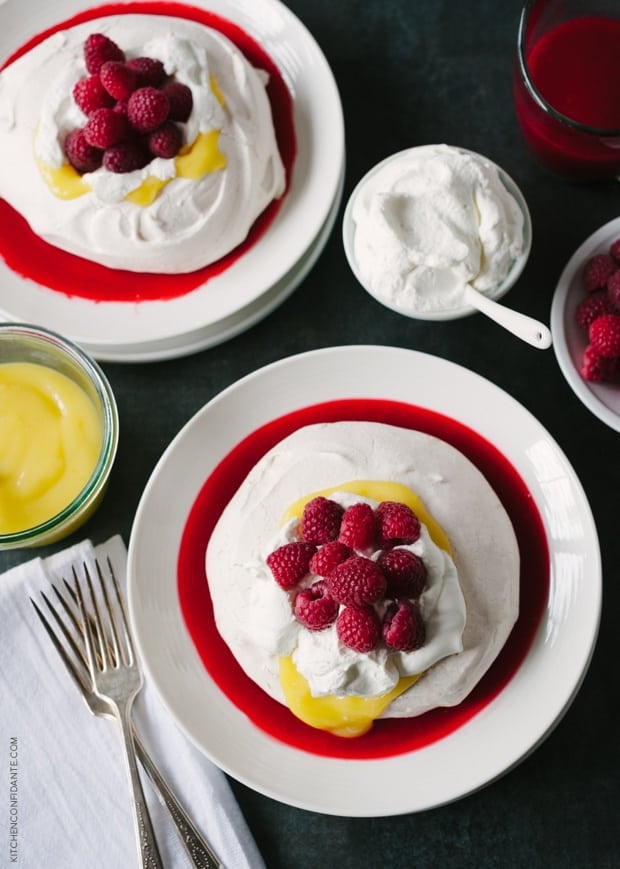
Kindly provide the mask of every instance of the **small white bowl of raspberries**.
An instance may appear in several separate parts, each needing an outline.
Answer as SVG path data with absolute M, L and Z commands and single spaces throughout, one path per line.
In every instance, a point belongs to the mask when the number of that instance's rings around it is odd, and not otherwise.
M 581 245 L 564 269 L 554 296 L 551 314 L 551 325 L 556 355 L 561 368 L 573 390 L 594 414 L 620 432 L 620 217 L 603 226 Z
M 126 58 L 124 51 L 104 34 L 92 33 L 84 43 L 84 57 L 87 74 L 74 85 L 72 97 L 86 117 L 85 124 L 69 132 L 64 143 L 65 155 L 73 167 L 81 174 L 93 172 L 102 167 L 113 173 L 124 173 L 141 169 L 157 157 L 169 159 L 177 155 L 184 143 L 181 124 L 187 122 L 193 107 L 193 96 L 190 88 L 167 74 L 161 61 L 157 58 L 145 57 Z
M 610 244 L 609 253 L 597 253 L 587 259 L 582 272 L 583 298 L 578 302 L 575 313 L 576 323 L 588 336 L 588 343 L 582 354 L 580 373 L 584 380 L 592 382 L 617 382 L 620 386 L 620 236 Z

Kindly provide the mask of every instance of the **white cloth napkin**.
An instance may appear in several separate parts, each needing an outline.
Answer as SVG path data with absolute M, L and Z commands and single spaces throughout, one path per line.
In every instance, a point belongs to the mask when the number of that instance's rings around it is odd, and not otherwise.
M 120 733 L 115 721 L 91 715 L 40 623 L 30 601 L 31 595 L 41 607 L 40 590 L 49 590 L 49 583 L 71 575 L 71 566 L 92 563 L 95 555 L 103 564 L 109 555 L 119 581 L 125 582 L 126 552 L 122 539 L 117 536 L 96 547 L 87 540 L 44 560 L 36 558 L 0 576 L 0 622 L 3 640 L 0 658 L 0 761 L 5 769 L 2 814 L 5 819 L 0 838 L 0 865 L 36 869 L 47 866 L 57 869 L 130 869 L 138 864 Z M 158 768 L 190 816 L 228 869 L 260 869 L 265 866 L 225 776 L 181 732 L 147 680 L 134 705 L 134 722 Z M 191 865 L 166 811 L 156 798 L 145 773 L 142 778 L 164 865 L 180 869 Z

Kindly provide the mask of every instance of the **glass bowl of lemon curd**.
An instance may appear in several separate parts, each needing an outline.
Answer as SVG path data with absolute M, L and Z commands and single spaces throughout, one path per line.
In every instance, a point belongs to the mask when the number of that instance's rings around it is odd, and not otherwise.
M 99 505 L 105 491 L 116 454 L 119 428 L 116 401 L 107 379 L 97 364 L 77 346 L 54 332 L 30 324 L 0 323 L 0 550 L 49 544 L 67 536 L 85 522 Z

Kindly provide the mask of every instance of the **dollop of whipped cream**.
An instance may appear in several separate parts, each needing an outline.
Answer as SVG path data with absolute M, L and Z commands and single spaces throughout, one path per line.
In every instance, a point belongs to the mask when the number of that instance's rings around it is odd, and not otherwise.
M 129 14 L 89 21 L 50 36 L 0 73 L 0 145 L 7 170 L 0 175 L 0 195 L 19 211 L 38 235 L 59 248 L 110 267 L 149 272 L 180 273 L 193 271 L 219 259 L 243 241 L 260 213 L 285 190 L 285 175 L 275 136 L 270 104 L 265 89 L 267 74 L 253 68 L 235 46 L 220 33 L 192 21 L 161 16 Z M 167 73 L 192 89 L 193 112 L 184 126 L 184 144 L 192 145 L 199 133 L 220 130 L 219 147 L 226 159 L 226 167 L 196 180 L 176 176 L 175 161 L 158 158 L 137 172 L 114 174 L 102 168 L 82 176 L 92 191 L 70 200 L 59 199 L 48 189 L 37 168 L 35 160 L 55 170 L 64 164 L 63 143 L 68 131 L 84 125 L 86 119 L 71 97 L 74 84 L 86 74 L 83 58 L 83 41 L 93 32 L 102 32 L 123 48 L 127 57 L 150 56 L 162 61 Z M 149 176 L 168 182 L 151 205 L 138 206 L 123 199 Z M 212 76 L 225 99 L 221 107 L 211 85 Z
M 478 155 L 445 145 L 412 148 L 387 161 L 361 185 L 352 206 L 354 228 L 353 251 L 361 281 L 375 297 L 405 313 L 425 312 L 454 309 L 465 305 L 465 287 L 469 284 L 482 293 L 493 290 L 504 280 L 524 247 L 524 216 L 514 196 L 506 189 L 494 164 Z
M 408 652 L 390 650 L 382 644 L 370 653 L 361 653 L 346 647 L 338 639 L 335 623 L 320 631 L 310 631 L 291 616 L 295 594 L 283 590 L 275 581 L 266 563 L 267 556 L 276 548 L 295 539 L 298 519 L 291 519 L 256 557 L 244 565 L 252 577 L 252 607 L 257 609 L 257 616 L 249 619 L 246 628 L 248 641 L 255 644 L 268 654 L 292 657 L 297 669 L 307 681 L 313 696 L 378 696 L 389 692 L 403 676 L 420 674 L 446 656 L 462 651 L 462 635 L 466 619 L 466 609 L 455 566 L 451 556 L 433 542 L 425 525 L 421 523 L 421 535 L 416 543 L 400 547 L 412 551 L 424 561 L 427 573 L 426 585 L 419 602 L 426 630 L 425 643 L 420 649 Z M 374 509 L 379 502 L 348 492 L 335 492 L 328 496 L 345 508 L 359 502 L 367 503 Z M 375 561 L 381 551 L 377 551 L 370 555 Z M 383 601 L 381 616 L 386 605 Z

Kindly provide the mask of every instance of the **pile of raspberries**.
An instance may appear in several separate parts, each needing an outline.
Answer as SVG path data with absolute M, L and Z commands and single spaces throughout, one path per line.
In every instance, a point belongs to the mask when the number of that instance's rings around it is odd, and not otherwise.
M 596 383 L 620 383 L 620 238 L 612 242 L 608 253 L 597 254 L 589 258 L 585 263 L 582 275 L 582 284 L 586 294 L 577 307 L 575 315 L 577 324 L 586 332 L 589 342 L 583 354 L 579 371 L 584 380 Z
M 331 499 L 319 495 L 306 504 L 297 531 L 298 539 L 276 548 L 266 560 L 276 582 L 290 594 L 296 620 L 310 630 L 319 632 L 335 622 L 338 638 L 342 644 L 359 652 L 368 653 L 383 643 L 389 650 L 412 651 L 424 643 L 425 631 L 418 600 L 426 582 L 426 569 L 421 557 L 402 547 L 416 542 L 420 535 L 420 520 L 406 504 L 384 500 L 374 509 L 364 501 L 345 508 Z M 369 557 L 379 551 L 378 557 Z
M 194 102 L 190 88 L 168 76 L 161 61 L 150 57 L 138 57 L 127 60 L 124 53 L 117 44 L 103 34 L 94 33 L 87 38 L 84 45 L 84 57 L 88 75 L 76 83 L 72 93 L 73 99 L 87 118 L 85 125 L 70 132 L 64 142 L 65 155 L 73 167 L 81 174 L 94 171 L 102 166 L 113 173 L 124 173 L 143 168 L 156 157 L 169 158 L 175 157 L 183 145 L 183 133 L 178 124 L 188 120 Z

